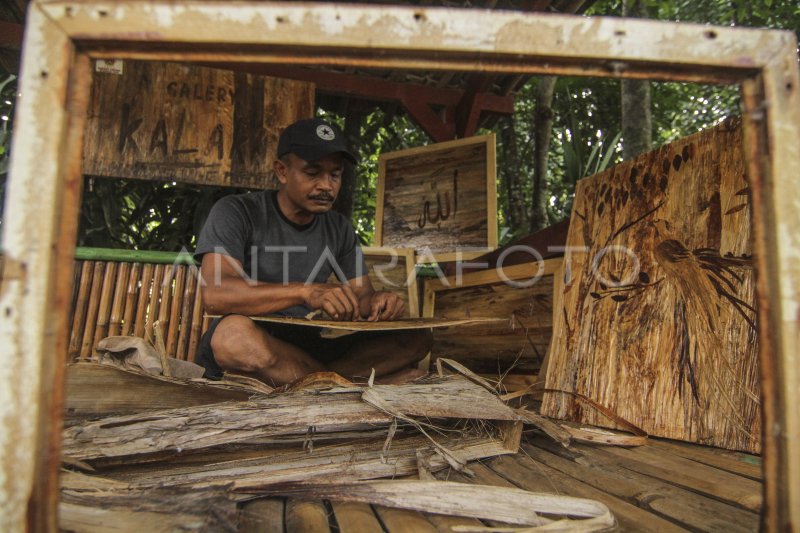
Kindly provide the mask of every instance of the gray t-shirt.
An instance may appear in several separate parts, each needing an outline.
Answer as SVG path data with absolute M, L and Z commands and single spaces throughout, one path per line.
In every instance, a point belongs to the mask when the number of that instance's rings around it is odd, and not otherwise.
M 214 205 L 200 234 L 194 256 L 199 262 L 205 253 L 218 253 L 235 259 L 241 263 L 245 275 L 250 279 L 269 283 L 284 284 L 292 282 L 325 283 L 333 272 L 341 282 L 367 275 L 367 270 L 357 238 L 351 225 L 342 214 L 331 211 L 316 216 L 308 226 L 300 226 L 287 219 L 279 209 L 275 190 L 224 197 Z M 305 316 L 311 309 L 305 305 L 285 309 L 277 314 L 287 316 Z

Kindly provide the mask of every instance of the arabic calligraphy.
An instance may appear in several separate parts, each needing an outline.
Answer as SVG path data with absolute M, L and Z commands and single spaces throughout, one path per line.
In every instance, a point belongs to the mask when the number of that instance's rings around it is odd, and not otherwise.
M 458 209 L 458 169 L 453 170 L 452 187 L 452 198 L 449 191 L 444 191 L 443 200 L 441 191 L 436 191 L 436 208 L 435 213 L 431 212 L 432 208 L 432 204 L 430 200 L 424 199 L 421 212 L 418 218 L 417 224 L 420 229 L 424 228 L 428 223 L 435 224 L 450 219 L 451 213 L 454 219 Z

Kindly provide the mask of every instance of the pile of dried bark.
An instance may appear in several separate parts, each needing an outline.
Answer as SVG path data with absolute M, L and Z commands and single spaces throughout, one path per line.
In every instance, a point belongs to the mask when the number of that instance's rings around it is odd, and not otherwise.
M 69 530 L 100 531 L 112 524 L 118 529 L 186 530 L 237 529 L 237 504 L 258 494 L 279 494 L 361 501 L 371 493 L 380 503 L 445 514 L 459 514 L 459 509 L 471 507 L 467 516 L 486 516 L 492 507 L 475 507 L 475 494 L 525 505 L 514 511 L 512 505 L 493 518 L 513 524 L 540 525 L 551 522 L 538 516 L 538 512 L 578 517 L 589 530 L 614 523 L 608 509 L 595 502 L 550 496 L 500 494 L 496 489 L 437 481 L 401 482 L 365 485 L 368 481 L 413 476 L 430 481 L 432 473 L 449 467 L 468 474 L 471 460 L 518 452 L 523 422 L 537 422 L 535 415 L 510 407 L 483 383 L 460 374 L 431 376 L 409 384 L 356 386 L 339 380 L 310 380 L 286 392 L 267 392 L 242 383 L 207 384 L 199 380 L 184 380 L 147 376 L 126 370 L 83 362 L 70 368 L 69 386 L 76 394 L 68 396 L 68 423 L 64 431 L 63 454 L 67 470 L 62 477 L 61 527 Z M 140 389 L 120 387 L 133 381 L 147 385 Z M 114 392 L 109 400 L 97 387 Z M 467 507 L 464 498 L 474 500 Z

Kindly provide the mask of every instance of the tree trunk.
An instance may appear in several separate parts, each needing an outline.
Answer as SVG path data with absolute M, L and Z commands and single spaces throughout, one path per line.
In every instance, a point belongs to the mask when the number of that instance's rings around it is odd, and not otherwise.
M 348 220 L 352 220 L 355 194 L 357 181 L 357 177 L 355 173 L 355 165 L 346 162 L 342 178 L 342 185 L 338 196 L 333 206 L 333 209 L 345 216 Z M 357 106 L 349 106 L 345 117 L 344 134 L 350 149 L 357 154 L 361 141 L 361 131 L 364 115 Z
M 534 144 L 534 165 L 533 186 L 530 221 L 530 231 L 535 232 L 547 226 L 548 222 L 546 207 L 547 195 L 548 162 L 554 115 L 552 107 L 556 77 L 546 76 L 541 78 L 537 89 L 535 119 Z
M 634 80 L 622 79 L 621 84 L 621 94 L 623 154 L 623 159 L 630 159 L 651 149 L 652 140 L 651 99 L 650 81 L 644 80 Z M 647 13 L 643 0 L 623 0 L 623 16 L 646 17 Z
M 504 164 L 501 170 L 507 201 L 506 222 L 511 232 L 517 232 L 520 228 L 528 228 L 527 212 L 525 208 L 525 198 L 520 168 L 519 153 L 517 147 L 516 133 L 513 116 L 504 120 L 505 126 L 501 131 L 501 136 L 504 159 Z

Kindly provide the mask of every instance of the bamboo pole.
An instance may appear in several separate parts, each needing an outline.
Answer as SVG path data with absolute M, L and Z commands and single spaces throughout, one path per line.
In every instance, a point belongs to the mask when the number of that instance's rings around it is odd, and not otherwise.
M 167 354 L 164 341 L 163 328 L 159 320 L 153 324 L 153 328 L 155 340 L 154 344 L 159 355 L 162 369 L 162 374 L 167 377 L 171 377 L 172 375 L 169 363 L 169 358 Z
M 284 533 L 284 500 L 277 498 L 264 498 L 243 503 L 239 516 L 239 526 L 238 531 L 242 533 Z M 340 533 L 347 533 L 343 531 Z
M 74 261 L 74 266 L 72 272 L 72 278 L 71 291 L 69 300 L 70 304 L 69 309 L 69 314 L 67 318 L 67 323 L 70 327 L 70 338 L 67 344 L 68 355 L 69 353 L 69 344 L 71 341 L 72 331 L 71 327 L 76 313 L 76 306 L 78 295 L 80 291 L 80 282 L 82 275 L 84 261 Z M 2 282 L 2 255 L 0 255 L 0 289 Z
M 107 263 L 104 275 L 101 295 L 96 322 L 91 348 L 92 352 L 99 341 L 108 336 L 109 324 L 109 318 L 116 280 L 116 273 L 119 263 Z
M 95 265 L 94 261 L 84 261 L 81 267 L 81 272 L 78 284 L 78 293 L 75 301 L 70 341 L 68 351 L 68 360 L 74 362 L 80 356 L 88 304 Z
M 175 353 L 176 358 L 184 360 L 188 358 L 187 348 L 192 326 L 194 300 L 196 295 L 197 287 L 196 277 L 191 275 L 192 273 L 190 268 L 185 268 L 186 273 L 185 286 L 181 305 L 179 333 Z
M 191 254 L 186 252 L 172 252 L 116 249 L 81 247 L 77 247 L 75 251 L 75 258 L 81 260 L 125 262 L 135 262 L 161 264 L 186 264 L 193 265 L 195 263 Z
M 327 511 L 321 501 L 305 501 L 292 498 L 287 501 L 285 512 L 285 521 L 286 533 L 329 533 L 331 531 L 328 520 Z
M 202 331 L 205 333 L 209 328 L 212 320 L 208 315 L 204 315 L 202 321 Z
M 147 308 L 147 318 L 144 327 L 144 333 L 143 337 L 150 342 L 154 342 L 153 329 L 153 323 L 157 320 L 159 308 L 161 303 L 160 296 L 165 273 L 165 265 L 156 265 L 154 270 L 152 283 L 148 288 L 149 292 L 142 292 L 145 295 Z
M 176 357 L 176 353 L 180 324 L 180 311 L 182 307 L 182 299 L 184 296 L 184 287 L 187 267 L 180 265 L 173 265 L 174 277 L 174 286 L 169 292 L 172 298 L 169 314 L 168 323 L 164 325 L 164 331 L 166 339 L 166 352 L 169 356 Z M 164 289 L 170 289 L 170 286 Z
M 331 502 L 336 520 L 340 533 L 382 533 L 383 529 L 374 512 L 369 504 L 350 502 Z
M 142 267 L 141 263 L 134 263 L 131 265 L 127 287 L 127 294 L 123 316 L 122 323 L 121 335 L 126 336 L 130 335 L 133 331 L 135 311 L 139 292 L 139 283 Z
M 165 265 L 163 281 L 157 285 L 153 285 L 154 295 L 154 299 L 157 298 L 159 302 L 157 317 L 158 322 L 162 325 L 162 332 L 167 332 L 170 322 L 170 307 L 175 274 L 175 267 L 172 265 Z
M 192 312 L 191 331 L 186 358 L 188 360 L 193 361 L 199 345 L 202 334 L 205 330 L 203 328 L 205 321 L 203 316 L 202 295 L 202 287 L 198 277 L 192 276 L 196 279 L 197 287 L 195 291 Z
M 131 265 L 128 263 L 119 263 L 115 285 L 113 301 L 111 307 L 111 313 L 109 321 L 108 336 L 115 336 L 120 335 L 122 319 L 127 291 L 127 287 L 128 277 Z
M 146 320 L 148 305 L 151 301 L 150 294 L 151 287 L 153 280 L 155 265 L 151 264 L 144 264 L 142 270 L 141 279 L 141 283 L 138 288 L 138 298 L 134 323 L 133 326 L 134 335 L 140 337 L 144 337 L 146 330 Z
M 95 262 L 94 267 L 90 292 L 87 311 L 83 327 L 80 355 L 80 359 L 89 359 L 91 355 L 92 341 L 98 314 L 98 309 L 100 302 L 104 275 L 106 264 L 101 262 Z
M 421 513 L 411 510 L 380 506 L 375 505 L 375 512 L 387 529 L 393 533 L 438 533 L 437 528 L 424 516 Z

